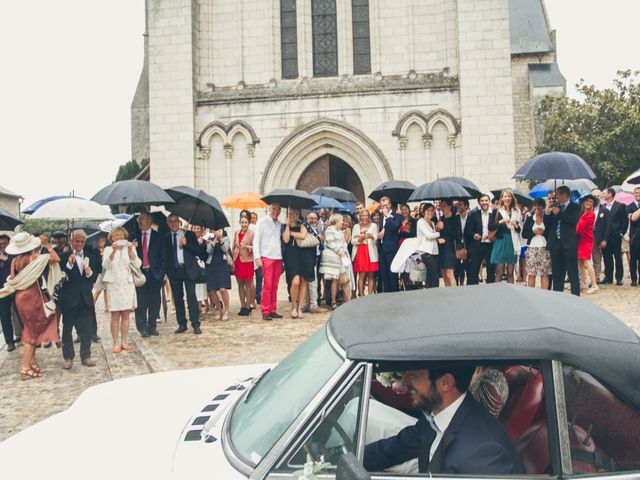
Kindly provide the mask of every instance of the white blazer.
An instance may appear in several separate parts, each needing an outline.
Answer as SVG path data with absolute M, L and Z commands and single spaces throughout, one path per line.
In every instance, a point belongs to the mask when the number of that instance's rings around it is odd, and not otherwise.
M 372 234 L 374 238 L 373 239 L 367 238 L 366 243 L 368 247 L 369 259 L 370 262 L 378 262 L 378 252 L 376 242 L 378 232 L 378 228 L 376 224 L 371 221 L 368 227 L 368 233 Z M 352 249 L 352 260 L 354 260 L 357 252 L 357 247 L 360 243 L 358 237 L 360 233 L 360 224 L 358 223 L 353 226 L 351 238 L 351 243 L 355 248 Z
M 440 232 L 435 231 L 422 217 L 417 223 L 417 230 L 418 246 L 417 250 L 423 253 L 428 253 L 432 255 L 438 255 L 438 245 L 436 240 L 440 237 Z

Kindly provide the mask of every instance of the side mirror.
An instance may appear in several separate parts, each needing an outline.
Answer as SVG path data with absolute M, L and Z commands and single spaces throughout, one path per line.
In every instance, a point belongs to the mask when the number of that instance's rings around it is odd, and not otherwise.
M 371 476 L 358 461 L 352 453 L 345 453 L 338 462 L 336 473 L 336 480 L 370 480 Z

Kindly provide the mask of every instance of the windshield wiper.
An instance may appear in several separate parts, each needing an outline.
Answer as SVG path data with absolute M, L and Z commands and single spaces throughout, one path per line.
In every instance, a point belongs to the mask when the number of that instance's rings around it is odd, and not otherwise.
M 254 388 L 271 369 L 272 368 L 267 368 L 260 374 L 256 377 L 248 388 L 244 400 L 245 404 L 248 400 Z

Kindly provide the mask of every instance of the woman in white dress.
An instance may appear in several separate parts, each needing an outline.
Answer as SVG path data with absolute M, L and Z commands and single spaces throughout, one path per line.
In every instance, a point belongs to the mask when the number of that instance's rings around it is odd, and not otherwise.
M 111 332 L 113 339 L 113 352 L 118 354 L 121 350 L 130 351 L 134 348 L 127 344 L 130 312 L 137 307 L 136 291 L 131 270 L 132 264 L 139 268 L 142 262 L 137 256 L 135 245 L 127 241 L 128 233 L 123 227 L 115 227 L 109 234 L 109 239 L 113 244 L 105 248 L 103 256 L 103 281 L 106 285 L 106 290 L 109 300 L 109 309 L 111 313 Z M 119 342 L 119 332 L 121 341 Z

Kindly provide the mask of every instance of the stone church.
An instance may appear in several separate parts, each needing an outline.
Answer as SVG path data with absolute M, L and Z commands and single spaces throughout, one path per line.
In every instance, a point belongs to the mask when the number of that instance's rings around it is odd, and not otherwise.
M 149 169 L 142 174 L 161 186 L 192 185 L 223 199 L 233 193 L 295 187 L 311 191 L 315 186 L 334 185 L 348 189 L 362 199 L 382 181 L 402 178 L 418 184 L 448 175 L 466 176 L 485 190 L 512 185 L 511 177 L 517 167 L 533 155 L 537 134 L 536 105 L 544 95 L 564 95 L 566 84 L 556 62 L 555 39 L 541 0 L 146 0 L 145 58 L 141 77 L 132 104 L 132 152 L 134 160 L 150 159 Z

